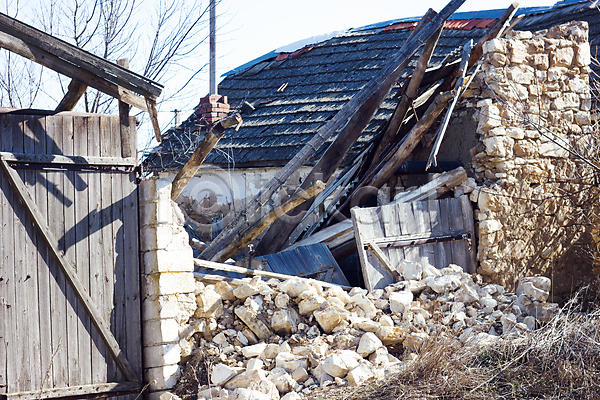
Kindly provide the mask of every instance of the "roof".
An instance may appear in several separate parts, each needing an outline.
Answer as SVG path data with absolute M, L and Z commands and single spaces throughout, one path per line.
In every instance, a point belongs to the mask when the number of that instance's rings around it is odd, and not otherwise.
M 257 108 L 249 115 L 243 115 L 244 124 L 236 134 L 229 130 L 204 162 L 221 165 L 231 163 L 237 166 L 278 166 L 286 164 L 312 137 L 319 127 L 334 116 L 355 93 L 362 89 L 399 49 L 410 34 L 417 18 L 390 21 L 347 31 L 319 43 L 307 45 L 293 52 L 274 52 L 243 69 L 233 71 L 220 83 L 219 94 L 228 96 L 232 109 L 240 107 L 243 101 L 247 101 Z M 552 8 L 534 8 L 519 10 L 525 16 L 515 29 L 519 30 L 538 30 L 574 20 L 584 20 L 589 23 L 592 48 L 600 42 L 600 13 L 596 7 L 599 0 L 578 2 L 562 1 Z M 479 12 L 457 13 L 447 23 L 437 44 L 430 66 L 439 63 L 445 56 L 461 46 L 470 39 L 480 39 L 504 10 L 488 10 Z M 191 116 L 180 128 L 168 131 L 157 152 L 151 155 L 146 162 L 149 167 L 162 169 L 177 168 L 186 162 L 198 139 Z M 374 137 L 378 130 L 392 114 L 400 86 L 395 85 L 354 148 L 354 152 Z M 417 53 L 404 73 L 403 78 L 411 74 L 417 59 Z M 320 157 L 318 152 L 313 162 Z

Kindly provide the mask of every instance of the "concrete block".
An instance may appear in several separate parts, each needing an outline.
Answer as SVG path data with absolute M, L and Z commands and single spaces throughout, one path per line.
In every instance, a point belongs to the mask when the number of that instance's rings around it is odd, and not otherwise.
M 167 180 L 158 178 L 151 178 L 143 180 L 140 184 L 139 187 L 140 202 L 165 201 L 170 203 L 171 187 L 171 182 Z
M 179 339 L 179 325 L 175 319 L 171 318 L 169 319 L 159 319 L 147 321 L 144 321 L 143 326 L 143 330 L 144 334 L 143 338 L 144 346 L 152 346 L 161 344 L 178 343 Z
M 147 226 L 163 224 L 173 224 L 174 220 L 173 215 L 173 210 L 170 201 L 162 201 L 158 202 L 144 202 L 140 203 L 140 226 Z
M 177 382 L 180 376 L 181 370 L 180 366 L 176 364 L 172 365 L 168 365 L 159 367 L 151 368 L 145 370 L 145 378 L 147 382 L 151 382 L 149 387 L 150 391 L 156 391 L 168 389 L 173 388 Z
M 151 368 L 176 364 L 180 362 L 181 351 L 178 343 L 172 343 L 168 344 L 164 344 L 144 347 L 144 351 L 145 367 Z
M 193 273 L 185 272 L 168 272 L 166 273 L 161 273 L 144 275 L 143 282 L 145 286 L 144 293 L 151 298 L 158 295 L 164 295 L 182 293 L 195 293 L 195 281 Z
M 171 251 L 163 250 L 154 250 L 148 251 L 143 254 L 144 274 L 150 274 L 166 272 L 194 272 L 193 252 L 191 248 L 186 248 L 188 249 Z

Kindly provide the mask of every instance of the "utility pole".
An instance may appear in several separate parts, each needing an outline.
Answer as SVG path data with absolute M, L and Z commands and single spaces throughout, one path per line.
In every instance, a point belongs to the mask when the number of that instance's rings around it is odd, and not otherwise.
M 217 95 L 216 72 L 216 9 L 216 0 L 210 0 L 209 11 L 210 9 L 210 62 L 209 66 L 210 82 L 209 95 Z

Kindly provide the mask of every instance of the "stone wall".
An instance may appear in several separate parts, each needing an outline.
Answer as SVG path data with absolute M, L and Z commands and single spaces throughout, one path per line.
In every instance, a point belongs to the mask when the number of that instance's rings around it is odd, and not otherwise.
M 470 196 L 479 209 L 474 213 L 479 221 L 478 270 L 488 280 L 512 287 L 520 276 L 542 274 L 553 277 L 554 293 L 567 293 L 579 283 L 577 278 L 590 275 L 579 251 L 586 239 L 585 214 L 586 192 L 586 176 L 590 171 L 584 162 L 571 151 L 590 156 L 594 149 L 594 138 L 590 117 L 591 99 L 589 83 L 590 48 L 588 42 L 588 27 L 586 22 L 573 22 L 538 32 L 512 32 L 503 39 L 496 39 L 486 43 L 480 82 L 480 97 L 475 100 L 479 111 L 477 133 L 480 144 L 470 151 L 473 156 L 473 174 L 479 186 Z
M 149 385 L 150 399 L 157 399 L 176 383 L 180 375 L 180 364 L 187 351 L 185 347 L 186 323 L 196 310 L 194 268 L 192 250 L 188 243 L 188 236 L 183 227 L 183 216 L 177 205 L 170 200 L 171 182 L 162 179 L 153 178 L 142 181 L 140 185 L 140 214 L 142 263 L 143 267 L 142 292 L 142 309 L 145 380 Z

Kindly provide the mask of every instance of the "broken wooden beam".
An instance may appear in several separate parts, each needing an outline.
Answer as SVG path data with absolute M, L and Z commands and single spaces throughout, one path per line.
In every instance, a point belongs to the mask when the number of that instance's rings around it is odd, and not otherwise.
M 330 250 L 354 238 L 352 221 L 349 219 L 348 219 L 332 225 L 317 232 L 308 237 L 297 242 L 287 248 L 290 250 L 303 246 L 318 243 L 325 243 Z
M 411 59 L 414 54 L 429 37 L 442 27 L 448 17 L 454 13 L 466 0 L 451 0 L 428 24 L 400 49 L 396 55 L 357 93 L 342 108 L 335 116 L 319 129 L 316 133 L 308 142 L 260 191 L 250 202 L 245 213 L 240 213 L 217 237 L 200 256 L 205 259 L 211 259 L 226 243 L 230 243 L 232 239 L 243 228 L 246 218 L 251 218 L 265 204 L 270 200 L 272 196 L 287 180 L 293 174 L 316 152 L 320 149 L 327 140 L 348 122 L 362 104 L 370 98 L 373 94 L 380 89 L 383 82 L 387 82 L 386 78 L 395 73 L 407 59 Z
M 289 275 L 266 271 L 249 269 L 232 265 L 198 259 L 194 259 L 195 265 L 204 268 L 215 270 L 238 273 L 253 276 L 257 276 L 269 278 L 273 278 L 282 280 L 297 279 L 306 281 L 310 281 L 310 279 Z M 317 281 L 320 284 L 327 287 L 341 287 L 347 290 L 351 290 L 353 287 L 334 284 L 329 282 Z M 193 274 L 201 280 L 202 274 L 196 272 Z
M 194 152 L 176 176 L 172 184 L 171 199 L 176 200 L 185 187 L 196 173 L 209 153 L 223 136 L 227 128 L 234 126 L 240 126 L 242 123 L 242 116 L 237 112 L 236 114 L 226 117 L 220 120 L 212 126 Z
M 156 103 L 155 99 L 145 98 L 148 113 L 155 135 L 157 142 L 161 142 L 162 138 L 161 137 L 161 132 L 159 123 L 158 118 L 158 112 Z
M 325 184 L 318 180 L 315 184 L 305 190 L 301 190 L 281 205 L 273 209 L 265 216 L 259 220 L 247 229 L 241 232 L 238 239 L 233 240 L 213 257 L 211 261 L 221 262 L 233 256 L 241 251 L 256 238 L 274 221 L 291 210 L 299 204 L 313 197 L 325 188 Z
M 301 188 L 305 189 L 317 179 L 327 182 L 339 167 L 350 149 L 368 125 L 387 96 L 392 88 L 408 65 L 410 58 L 406 58 L 391 74 L 385 77 L 377 90 L 359 106 L 356 111 L 326 151 L 301 184 Z M 284 249 L 287 244 L 287 239 L 298 225 L 287 221 L 280 220 L 273 223 L 257 246 L 256 252 L 261 255 L 273 253 Z M 407 43 L 429 23 L 437 13 L 430 8 L 407 40 Z M 296 208 L 295 214 L 307 211 L 313 202 L 309 200 Z
M 376 162 L 382 152 L 393 142 L 397 135 L 407 112 L 413 101 L 417 96 L 425 72 L 437 43 L 442 32 L 440 28 L 435 34 L 430 37 L 426 43 L 408 84 L 391 118 L 390 118 L 388 126 L 384 132 L 382 138 L 377 147 L 372 158 L 374 163 Z
M 451 171 L 442 173 L 426 184 L 412 190 L 398 194 L 394 200 L 389 204 L 394 204 L 405 203 L 429 199 L 434 199 L 464 182 L 468 179 L 466 172 L 462 166 Z
M 68 86 L 68 90 L 55 109 L 56 112 L 68 111 L 72 111 L 80 99 L 84 94 L 87 89 L 87 85 L 77 80 L 72 79 Z

